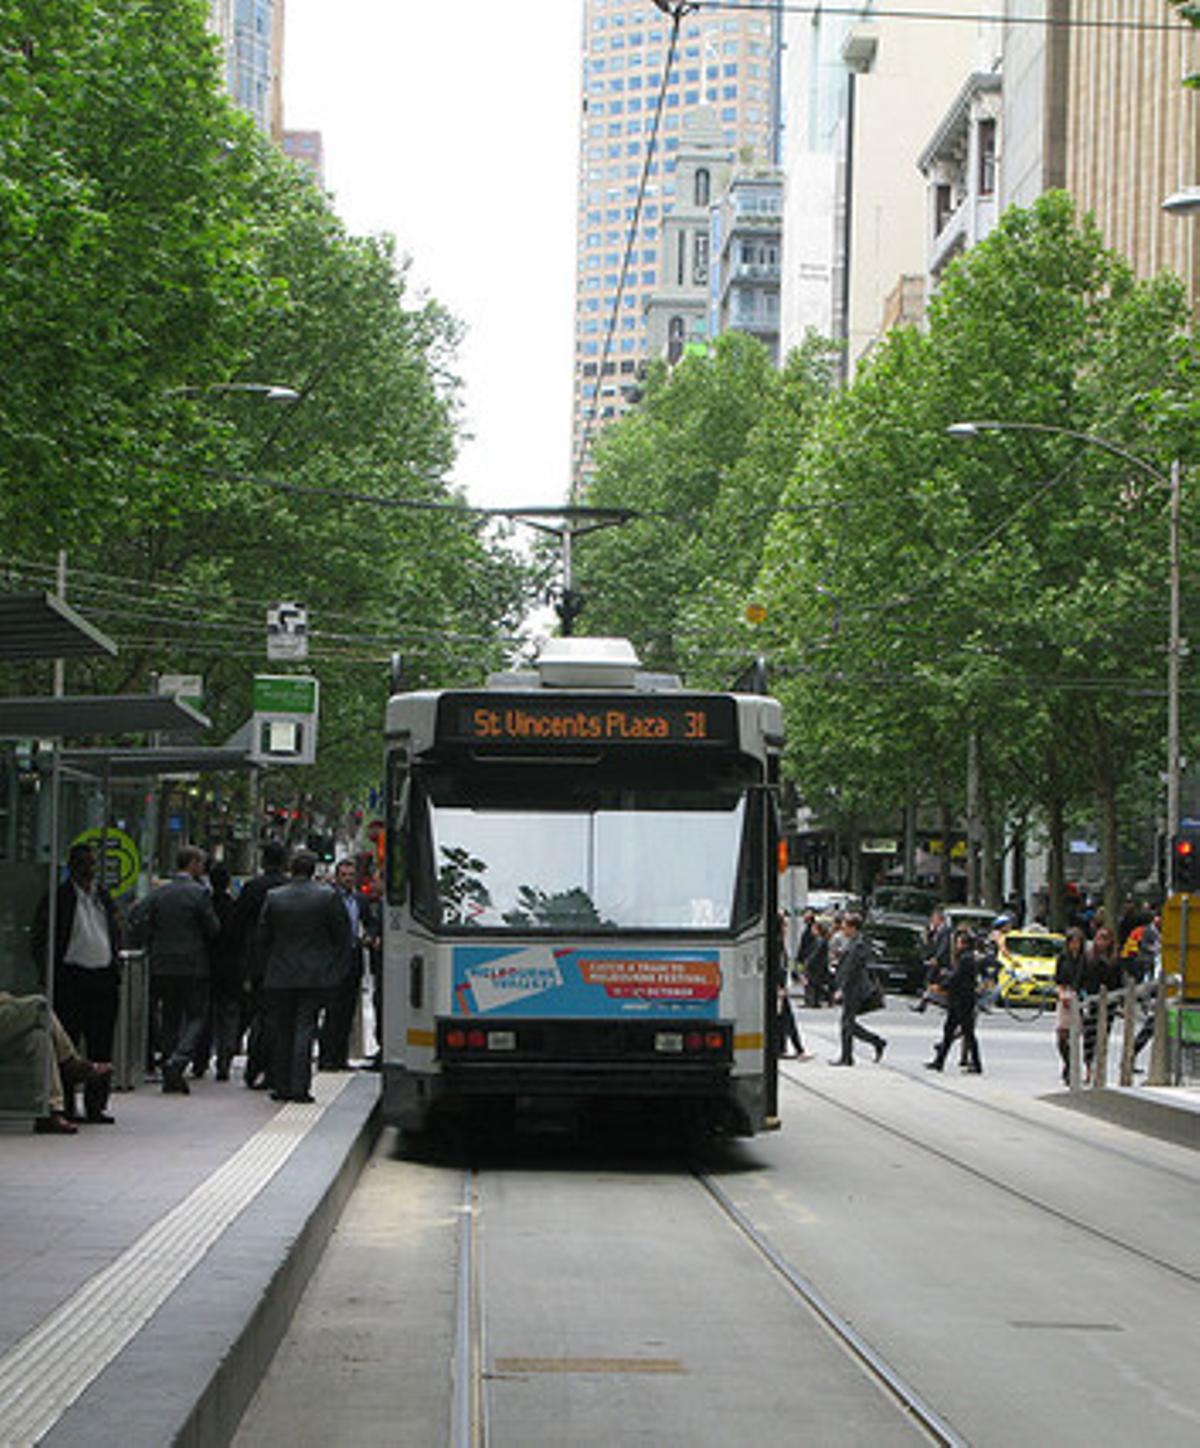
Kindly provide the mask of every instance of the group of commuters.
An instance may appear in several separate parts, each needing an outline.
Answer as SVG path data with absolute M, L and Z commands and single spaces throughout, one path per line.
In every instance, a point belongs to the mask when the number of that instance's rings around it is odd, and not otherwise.
M 1080 1009 L 1085 1084 L 1092 1081 L 1099 1031 L 1098 1004 L 1102 989 L 1114 995 L 1131 982 L 1137 985 L 1154 982 L 1161 948 L 1161 916 L 1148 912 L 1137 918 L 1127 912 L 1116 930 L 1099 917 L 1093 921 L 1090 939 L 1086 924 L 1070 925 L 1056 964 L 1055 981 L 1057 996 L 1056 1037 L 1064 1085 L 1070 1082 L 1070 1022 L 1076 1005 Z M 1147 1012 L 1134 1038 L 1134 1058 L 1153 1036 L 1153 1016 Z M 1106 1019 L 1106 1030 L 1110 1030 L 1115 1012 L 1111 1007 Z
M 147 952 L 150 977 L 149 1067 L 160 1071 L 163 1093 L 189 1095 L 188 1075 L 201 1077 L 213 1063 L 217 1081 L 229 1081 L 234 1056 L 246 1047 L 245 1083 L 281 1102 L 310 1101 L 315 1045 L 320 1069 L 346 1070 L 364 959 L 373 974 L 377 1022 L 380 1004 L 381 909 L 377 879 L 350 858 L 339 862 L 330 881 L 317 880 L 317 856 L 304 849 L 289 856 L 283 845 L 269 841 L 262 849 L 262 869 L 234 897 L 228 868 L 192 845 L 179 849 L 174 876 L 155 887 L 131 912 L 124 928 L 98 876 L 95 852 L 84 843 L 71 848 L 66 877 L 56 891 L 54 917 L 55 1012 L 45 1022 L 42 998 L 0 996 L 0 1027 L 29 1054 L 42 1053 L 50 1086 L 48 1114 L 37 1122 L 37 1130 L 72 1135 L 78 1123 L 111 1124 L 110 1094 L 120 980 L 119 949 L 124 941 Z M 46 896 L 36 911 L 30 940 L 36 964 L 44 965 L 49 944 L 50 900 Z M 40 1032 L 31 1024 L 40 1007 L 43 1013 Z M 75 1092 L 82 1086 L 82 1111 Z
M 811 908 L 803 912 L 795 963 L 790 974 L 803 983 L 805 1004 L 815 1006 L 828 1003 L 841 1006 L 839 1055 L 829 1063 L 841 1067 L 854 1065 L 854 1041 L 861 1040 L 873 1049 L 875 1062 L 881 1060 L 887 1045 L 886 1039 L 862 1025 L 858 1017 L 865 1013 L 872 990 L 869 949 L 862 935 L 862 917 L 853 912 L 836 915 L 830 922 L 823 919 Z M 779 1055 L 787 1056 L 786 1042 L 791 1039 L 797 1059 L 811 1060 L 811 1053 L 805 1052 L 787 988 L 781 985 L 779 996 Z

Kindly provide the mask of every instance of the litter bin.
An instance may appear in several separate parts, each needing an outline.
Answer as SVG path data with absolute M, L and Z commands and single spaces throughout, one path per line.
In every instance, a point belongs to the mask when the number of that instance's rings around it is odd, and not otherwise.
M 122 964 L 114 1048 L 112 1083 L 114 1089 L 124 1092 L 135 1089 L 145 1070 L 149 1017 L 149 978 L 147 952 L 143 949 L 120 950 L 119 955 Z

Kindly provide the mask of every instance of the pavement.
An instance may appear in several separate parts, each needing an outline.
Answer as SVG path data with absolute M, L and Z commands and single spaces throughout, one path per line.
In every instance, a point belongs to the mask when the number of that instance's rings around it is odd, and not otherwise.
M 44 1444 L 54 1448 L 199 1448 L 229 1442 L 377 1137 L 379 1077 L 369 1072 L 321 1073 L 314 1078 L 315 1105 L 279 1105 L 243 1087 L 235 1072 L 230 1083 L 194 1082 L 189 1097 L 165 1096 L 151 1084 L 113 1097 L 113 1126 L 82 1126 L 74 1138 L 0 1133 L 0 1448 Z M 1044 1092 L 1054 1072 L 1052 1034 L 998 1028 L 983 1035 L 986 1075 L 967 1080 L 1103 1117 L 1123 1127 L 1200 1149 L 1200 1089 L 1195 1086 Z M 898 1006 L 877 1018 L 897 1069 L 919 1069 L 935 1027 Z M 833 1013 L 800 1012 L 808 1047 L 824 1055 L 836 1039 Z
M 314 1104 L 274 1104 L 263 1092 L 246 1090 L 236 1073 L 229 1083 L 193 1081 L 190 1096 L 165 1095 L 152 1084 L 112 1097 L 113 1125 L 80 1126 L 77 1136 L 43 1136 L 9 1130 L 0 1135 L 0 1448 L 40 1443 L 61 1448 L 130 1448 L 227 1443 L 262 1375 L 377 1135 L 379 1076 L 368 1072 L 317 1073 Z

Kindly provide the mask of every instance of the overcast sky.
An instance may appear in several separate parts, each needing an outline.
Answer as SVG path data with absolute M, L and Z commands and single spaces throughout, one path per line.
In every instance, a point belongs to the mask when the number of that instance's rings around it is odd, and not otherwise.
M 467 427 L 476 437 L 464 447 L 454 476 L 475 503 L 501 506 L 566 501 L 571 466 L 571 396 L 581 5 L 575 0 L 308 0 L 287 0 L 284 72 L 285 125 L 290 129 L 319 129 L 324 136 L 326 183 L 339 213 L 354 234 L 389 231 L 412 260 L 411 280 L 446 306 L 468 329 L 459 353 Z

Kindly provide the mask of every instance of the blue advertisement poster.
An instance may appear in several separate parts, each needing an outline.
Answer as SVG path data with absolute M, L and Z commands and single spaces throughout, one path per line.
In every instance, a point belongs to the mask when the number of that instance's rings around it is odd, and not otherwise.
M 571 1018 L 598 1018 L 652 1014 L 694 1019 L 716 1019 L 721 983 L 719 952 L 715 949 L 621 949 L 472 946 L 455 946 L 453 956 L 453 1014 L 460 1016 L 496 1015 Z

